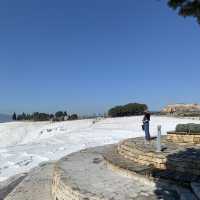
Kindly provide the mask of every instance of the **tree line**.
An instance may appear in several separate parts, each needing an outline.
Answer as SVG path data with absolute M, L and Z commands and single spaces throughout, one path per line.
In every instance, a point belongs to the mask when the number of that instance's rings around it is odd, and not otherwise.
M 46 113 L 35 112 L 31 114 L 27 113 L 18 114 L 18 116 L 14 111 L 12 118 L 15 121 L 58 121 L 73 120 L 77 120 L 79 115 L 75 114 L 68 115 L 66 111 L 59 111 L 54 114 L 50 114 Z
M 111 117 L 121 117 L 126 116 L 141 115 L 145 112 L 144 111 L 148 109 L 148 108 L 146 104 L 134 103 L 128 103 L 130 104 L 116 106 L 112 108 L 108 111 L 108 115 Z

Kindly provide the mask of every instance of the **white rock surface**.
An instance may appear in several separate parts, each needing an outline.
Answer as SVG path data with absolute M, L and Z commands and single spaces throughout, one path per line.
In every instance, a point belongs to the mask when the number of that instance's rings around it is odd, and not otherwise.
M 100 146 L 106 144 L 116 143 L 126 138 L 142 136 L 145 135 L 141 128 L 142 116 L 136 117 L 110 118 L 104 119 L 93 124 L 93 120 L 84 120 L 60 122 L 55 123 L 47 122 L 22 122 L 0 123 L 0 182 L 16 174 L 26 172 L 39 165 L 39 163 L 53 160 L 57 160 L 66 155 L 73 152 L 90 147 Z M 157 125 L 162 125 L 162 134 L 166 134 L 167 131 L 173 130 L 178 123 L 200 123 L 200 120 L 183 119 L 164 117 L 151 117 L 150 131 L 152 135 L 156 135 L 157 131 Z

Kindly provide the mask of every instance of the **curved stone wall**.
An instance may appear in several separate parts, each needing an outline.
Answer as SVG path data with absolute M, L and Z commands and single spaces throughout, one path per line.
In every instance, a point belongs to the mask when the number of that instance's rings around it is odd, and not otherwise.
M 125 169 L 123 170 L 119 167 L 118 167 L 113 163 L 106 162 L 104 159 L 104 155 L 108 153 L 109 155 L 114 145 L 109 145 L 102 147 L 97 147 L 93 149 L 89 149 L 72 154 L 64 158 L 57 162 L 54 171 L 53 179 L 52 184 L 52 192 L 53 200 L 99 200 L 118 199 L 122 200 L 143 199 L 147 196 L 151 199 L 157 199 L 157 193 L 155 193 L 157 188 L 156 183 L 149 181 L 143 176 L 137 175 L 138 167 L 142 170 L 141 166 L 135 166 L 136 172 L 127 174 Z M 169 185 L 170 187 L 167 186 L 160 190 L 160 194 L 165 195 L 164 189 L 170 194 L 174 197 L 174 195 L 177 196 L 177 192 Z
M 65 174 L 59 167 L 55 167 L 54 172 L 52 183 L 52 194 L 53 200 L 89 200 L 104 200 L 94 196 L 89 198 L 88 199 L 88 195 L 85 195 L 80 192 L 78 188 L 74 185 L 74 186 L 70 184 L 70 180 L 68 185 L 68 182 L 64 174 Z
M 134 142 L 131 147 L 127 144 L 128 140 L 118 145 L 118 153 L 128 159 L 141 164 L 144 165 L 152 165 L 157 168 L 162 169 L 166 169 L 166 156 L 163 155 L 159 153 L 152 152 L 148 152 L 144 151 L 145 150 L 141 148 L 142 146 L 141 147 L 137 147 L 137 146 Z
M 118 145 L 118 153 L 127 159 L 131 160 L 138 163 L 145 165 L 150 165 L 160 170 L 167 170 L 176 172 L 185 173 L 185 175 L 192 176 L 200 176 L 200 163 L 199 159 L 200 155 L 200 146 L 185 145 L 181 145 L 173 143 L 171 143 L 165 139 L 163 141 L 162 139 L 163 147 L 164 146 L 168 147 L 163 151 L 159 153 L 155 151 L 155 143 L 150 145 L 146 145 L 146 148 L 144 145 L 143 139 L 139 138 L 134 139 L 126 140 Z

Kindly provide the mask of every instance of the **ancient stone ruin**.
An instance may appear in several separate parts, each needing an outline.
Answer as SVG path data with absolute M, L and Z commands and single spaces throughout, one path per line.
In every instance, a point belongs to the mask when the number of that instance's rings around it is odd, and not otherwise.
M 162 109 L 162 113 L 167 114 L 172 114 L 180 116 L 200 116 L 200 105 L 198 104 L 186 104 L 182 103 L 180 104 L 174 104 L 168 105 L 164 108 Z

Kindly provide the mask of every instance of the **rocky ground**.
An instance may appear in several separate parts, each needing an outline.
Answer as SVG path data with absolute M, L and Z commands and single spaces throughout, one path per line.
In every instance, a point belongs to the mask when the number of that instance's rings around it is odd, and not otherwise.
M 0 183 L 0 200 L 3 200 L 17 185 L 28 175 L 26 174 L 20 174 L 16 175 L 12 177 L 7 180 Z
M 9 181 L 2 182 L 0 186 L 0 200 L 47 200 L 51 200 L 51 186 L 53 171 L 54 163 L 45 163 L 43 164 L 42 164 L 38 167 L 30 171 L 30 172 L 31 173 L 18 175 L 9 179 Z

